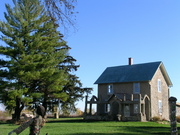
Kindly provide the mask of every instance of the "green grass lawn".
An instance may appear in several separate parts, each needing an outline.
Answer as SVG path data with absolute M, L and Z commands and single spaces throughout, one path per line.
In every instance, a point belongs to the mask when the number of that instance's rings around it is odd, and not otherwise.
M 169 124 L 161 124 L 154 122 L 125 122 L 105 121 L 96 121 L 88 122 L 84 121 L 80 118 L 61 118 L 59 119 L 48 119 L 48 121 L 45 125 L 41 130 L 41 135 L 46 135 L 44 134 L 49 133 L 49 135 L 94 135 L 120 135 L 118 134 L 127 135 L 147 135 L 151 134 L 164 135 L 169 135 L 170 133 L 170 128 Z M 19 126 L 11 124 L 1 124 L 0 126 L 1 132 L 0 130 L 0 135 L 6 135 L 12 130 Z M 25 129 L 20 135 L 28 135 L 29 131 L 29 129 Z M 180 125 L 177 126 L 180 128 Z M 179 133 L 180 135 L 180 130 Z

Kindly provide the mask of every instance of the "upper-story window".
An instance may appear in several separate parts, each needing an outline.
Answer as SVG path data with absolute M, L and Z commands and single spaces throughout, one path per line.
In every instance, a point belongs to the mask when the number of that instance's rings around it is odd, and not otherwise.
M 113 84 L 109 84 L 107 90 L 108 94 L 113 94 Z
M 133 91 L 135 94 L 139 94 L 140 92 L 140 83 L 133 83 Z
M 158 79 L 157 84 L 158 92 L 161 92 L 161 81 L 162 80 Z

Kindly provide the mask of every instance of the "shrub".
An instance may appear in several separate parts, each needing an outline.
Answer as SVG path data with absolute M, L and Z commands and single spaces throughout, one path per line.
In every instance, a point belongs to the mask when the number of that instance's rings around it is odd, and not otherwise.
M 162 121 L 169 121 L 167 119 L 163 118 L 162 117 Z
M 152 121 L 156 122 L 161 120 L 159 116 L 154 116 L 152 119 Z
M 176 116 L 177 123 L 178 121 L 180 124 L 180 116 Z
M 2 111 L 0 111 L 0 121 L 7 121 L 8 120 L 10 116 L 8 112 Z

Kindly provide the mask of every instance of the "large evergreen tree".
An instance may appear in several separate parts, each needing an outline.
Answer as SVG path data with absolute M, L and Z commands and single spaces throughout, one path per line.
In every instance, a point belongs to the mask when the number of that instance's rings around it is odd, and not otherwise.
M 42 102 L 46 109 L 49 101 L 49 97 L 57 98 L 65 101 L 68 97 L 66 93 L 60 92 L 68 81 L 68 76 L 65 71 L 62 67 L 62 63 L 63 63 L 68 54 L 68 47 L 61 37 L 57 30 L 57 26 L 51 18 L 47 13 L 42 5 L 41 5 L 39 0 L 13 0 L 14 4 L 13 8 L 10 7 L 10 5 L 6 4 L 7 13 L 5 15 L 6 22 L 0 21 L 0 30 L 2 34 L 0 39 L 6 44 L 0 46 L 0 54 L 4 57 L 0 60 L 1 72 L 0 71 L 1 79 L 1 87 L 2 99 L 8 109 L 15 110 L 14 119 L 18 120 L 20 116 L 20 113 L 24 106 L 31 102 Z

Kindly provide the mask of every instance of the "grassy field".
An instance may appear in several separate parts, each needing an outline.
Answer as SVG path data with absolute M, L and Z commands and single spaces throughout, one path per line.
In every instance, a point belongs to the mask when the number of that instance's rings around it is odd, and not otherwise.
M 61 118 L 57 120 L 53 119 L 48 119 L 48 121 L 45 125 L 41 130 L 41 135 L 46 135 L 44 134 L 49 133 L 49 135 L 98 135 L 120 135 L 118 134 L 127 135 L 148 135 L 152 134 L 163 135 L 169 135 L 170 133 L 170 128 L 169 124 L 160 124 L 156 122 L 127 122 L 103 121 L 99 121 L 87 122 L 82 120 L 82 118 Z M 19 126 L 16 125 L 3 123 L 2 122 L 0 126 L 1 132 L 0 130 L 0 135 L 7 135 L 8 133 L 9 132 Z M 29 131 L 29 129 L 25 129 L 20 135 L 28 135 Z M 180 125 L 177 126 L 180 127 Z M 180 135 L 180 130 L 179 133 Z

